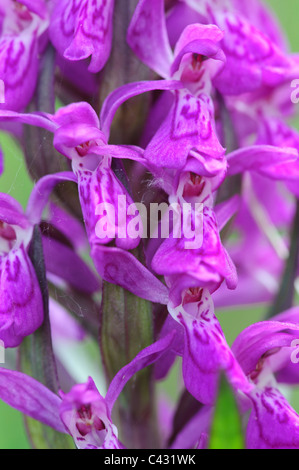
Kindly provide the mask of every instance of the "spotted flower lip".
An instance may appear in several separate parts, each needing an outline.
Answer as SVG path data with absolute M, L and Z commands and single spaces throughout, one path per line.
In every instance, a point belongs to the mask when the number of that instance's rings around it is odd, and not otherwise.
M 41 324 L 43 320 L 43 311 L 42 298 L 38 281 L 33 267 L 28 254 L 28 247 L 31 240 L 32 232 L 32 226 L 18 203 L 11 197 L 5 194 L 0 194 L 0 302 L 0 337 L 6 347 L 14 347 L 20 344 L 24 337 L 34 332 Z
M 219 323 L 214 313 L 213 301 L 207 289 L 199 288 L 190 288 L 183 293 L 180 305 L 175 307 L 171 300 L 168 307 L 170 314 L 181 326 L 183 331 L 183 345 L 181 345 L 181 353 L 183 357 L 183 371 L 184 381 L 188 391 L 202 403 L 209 405 L 213 404 L 217 393 L 218 378 L 220 370 L 224 370 L 236 391 L 250 392 L 252 386 L 247 380 L 240 366 L 226 342 L 225 338 Z
M 199 246 L 194 245 L 190 247 L 186 244 L 188 240 L 183 233 L 177 238 L 175 226 L 169 237 L 161 243 L 153 256 L 151 264 L 154 271 L 165 276 L 167 284 L 170 289 L 170 298 L 179 304 L 182 292 L 190 287 L 204 286 L 212 292 L 216 290 L 225 279 L 229 289 L 234 289 L 237 284 L 237 273 L 234 265 L 221 242 L 216 215 L 213 209 L 213 200 L 212 185 L 208 178 L 197 176 L 191 172 L 182 173 L 179 183 L 176 183 L 173 189 L 173 193 L 170 197 L 171 202 L 178 201 L 181 207 L 185 202 L 191 204 L 191 214 L 196 218 L 194 203 L 202 203 L 202 209 L 200 230 L 201 234 Z M 192 240 L 196 241 L 195 234 Z
M 74 386 L 69 393 L 65 394 L 61 392 L 62 401 L 59 410 L 61 420 L 70 434 L 72 435 L 78 448 L 90 449 L 103 448 L 120 448 L 117 438 L 117 428 L 112 424 L 109 412 L 105 400 L 99 393 L 92 379 L 90 377 L 86 384 L 79 384 Z
M 48 24 L 47 7 L 45 2 L 41 0 L 34 2 L 29 1 L 19 2 L 15 2 L 11 0 L 4 0 L 1 5 L 0 10 L 4 12 L 0 37 L 1 51 L 0 56 L 1 60 L 0 73 L 0 79 L 5 83 L 5 103 L 0 105 L 0 109 L 8 109 L 18 111 L 24 109 L 32 98 L 37 80 L 39 63 L 39 49 L 45 45 L 40 42 L 41 37 L 47 28 Z

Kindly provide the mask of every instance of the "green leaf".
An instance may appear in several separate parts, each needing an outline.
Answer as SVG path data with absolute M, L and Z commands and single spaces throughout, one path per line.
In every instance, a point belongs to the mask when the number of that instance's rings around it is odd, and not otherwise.
M 224 374 L 222 374 L 220 378 L 219 388 L 219 392 L 215 409 L 213 421 L 211 428 L 209 448 L 212 449 L 244 449 L 245 447 L 240 415 L 234 395 L 230 386 Z

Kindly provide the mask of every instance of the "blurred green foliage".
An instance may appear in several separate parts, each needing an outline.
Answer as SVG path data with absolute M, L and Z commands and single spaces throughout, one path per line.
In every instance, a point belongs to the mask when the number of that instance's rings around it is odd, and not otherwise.
M 211 428 L 209 444 L 209 449 L 244 449 L 245 445 L 241 420 L 235 397 L 225 376 L 223 374 L 220 379 L 218 396 L 213 417 Z
M 19 201 L 25 209 L 33 184 L 30 180 L 25 168 L 23 156 L 19 146 L 8 134 L 0 131 L 0 144 L 4 152 L 5 162 L 5 176 L 0 177 L 0 191 L 8 193 Z M 25 433 L 22 414 L 0 401 L 0 449 L 24 449 L 31 448 Z M 219 318 L 229 344 L 233 342 L 238 333 L 251 324 L 263 318 L 265 311 L 264 306 L 258 306 L 254 308 L 240 309 L 217 312 Z M 268 4 L 273 8 L 290 42 L 291 51 L 295 52 L 299 50 L 298 19 L 298 0 L 289 0 L 285 2 L 278 0 L 268 0 Z M 226 432 L 234 415 L 229 412 L 232 398 L 227 388 L 220 399 L 220 410 L 217 416 L 219 426 Z M 178 373 L 180 366 L 179 360 L 178 365 L 171 374 L 168 386 L 172 400 L 176 398 L 179 384 Z M 213 442 L 213 446 L 219 448 L 224 447 L 228 444 L 226 438 L 222 443 L 218 433 Z M 299 411 L 299 391 L 294 394 L 293 404 Z M 236 446 L 241 443 L 236 436 Z M 221 409 L 225 410 L 221 417 Z M 227 409 L 224 403 L 227 399 Z

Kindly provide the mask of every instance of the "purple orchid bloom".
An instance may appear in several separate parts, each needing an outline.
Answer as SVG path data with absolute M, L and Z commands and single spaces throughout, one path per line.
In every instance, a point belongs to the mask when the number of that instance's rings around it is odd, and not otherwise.
M 165 119 L 146 149 L 145 158 L 158 167 L 175 168 L 183 169 L 186 165 L 190 151 L 193 150 L 192 159 L 196 165 L 196 160 L 205 161 L 204 156 L 210 157 L 211 162 L 208 168 L 211 174 L 215 174 L 214 166 L 222 166 L 222 171 L 225 171 L 224 150 L 219 142 L 215 131 L 213 102 L 210 96 L 211 92 L 211 82 L 223 65 L 225 58 L 219 46 L 223 33 L 215 25 L 205 25 L 197 24 L 186 27 L 177 42 L 173 53 L 170 46 L 165 21 L 163 1 L 159 0 L 155 1 L 154 6 L 149 0 L 144 0 L 139 3 L 132 19 L 128 34 L 128 42 L 135 53 L 142 61 L 165 79 L 174 78 L 181 80 L 184 89 L 175 91 L 173 103 Z M 157 44 L 158 54 L 152 55 L 151 48 L 153 44 Z M 154 23 L 154 29 L 147 26 Z
M 44 43 L 42 37 L 48 26 L 47 4 L 42 0 L 34 2 L 25 0 L 18 2 L 11 0 L 5 0 L 1 2 L 0 11 L 0 25 L 1 23 L 0 48 L 0 78 L 4 83 L 4 96 L 5 100 L 4 104 L 0 104 L 0 109 L 23 110 L 32 98 L 34 92 L 38 74 L 40 49 L 44 47 Z
M 226 57 L 226 63 L 221 73 L 214 79 L 214 85 L 223 95 L 237 95 L 255 90 L 264 84 L 269 85 L 278 84 L 284 80 L 285 74 L 289 68 L 291 59 L 287 55 L 279 46 L 282 45 L 281 36 L 276 30 L 273 34 L 273 21 L 269 14 L 261 11 L 261 7 L 256 6 L 257 2 L 253 2 L 256 9 L 250 12 L 256 21 L 248 21 L 247 8 L 233 1 L 215 1 L 212 8 L 208 1 L 198 2 L 191 0 L 184 0 L 186 4 L 202 15 L 208 23 L 216 24 L 224 33 L 224 37 L 222 41 L 221 46 Z M 265 30 L 265 26 L 260 19 L 260 14 L 266 16 L 266 24 L 269 28 L 269 36 Z
M 114 449 L 121 448 L 121 444 L 117 440 L 117 429 L 112 423 L 105 399 L 100 395 L 92 379 L 90 377 L 86 384 L 75 385 L 69 393 L 65 394 L 61 392 L 62 401 L 59 408 L 60 418 L 71 436 L 72 435 L 78 448 L 91 449 L 101 449 L 99 448 Z
M 170 301 L 168 308 L 171 315 L 182 327 L 179 335 L 177 339 L 177 344 L 180 344 L 181 354 L 183 357 L 183 374 L 185 386 L 192 395 L 202 403 L 212 406 L 216 399 L 219 371 L 224 370 L 236 392 L 249 392 L 251 387 L 246 378 L 232 352 L 227 344 L 218 320 L 214 314 L 214 310 L 212 298 L 207 289 L 197 288 L 190 288 L 183 293 L 181 304 L 176 306 Z
M 54 133 L 54 145 L 58 151 L 71 160 L 74 173 L 72 180 L 78 183 L 79 195 L 85 224 L 89 241 L 92 249 L 91 254 L 97 269 L 103 279 L 118 284 L 139 296 L 155 302 L 164 303 L 168 301 L 167 288 L 128 251 L 139 244 L 140 238 L 131 238 L 127 236 L 127 226 L 111 227 L 115 230 L 112 237 L 107 230 L 107 237 L 100 239 L 96 232 L 96 227 L 103 214 L 98 213 L 98 208 L 102 203 L 114 206 L 118 221 L 119 208 L 118 204 L 119 196 L 124 196 L 125 206 L 122 210 L 134 204 L 127 191 L 111 169 L 112 158 L 128 158 L 146 165 L 142 150 L 133 146 L 120 146 L 108 145 L 109 131 L 113 117 L 118 107 L 125 101 L 131 97 L 144 92 L 158 89 L 167 90 L 182 86 L 180 82 L 167 80 L 132 84 L 126 85 L 109 96 L 103 105 L 100 122 L 91 106 L 86 103 L 77 103 L 61 109 L 54 115 L 21 114 L 2 111 L 1 116 L 4 121 L 21 122 L 40 126 Z M 39 181 L 39 193 L 43 194 L 44 204 L 55 184 L 65 178 L 61 175 L 46 176 Z M 116 247 L 106 247 L 105 245 L 115 239 Z M 136 214 L 132 214 L 125 223 L 129 224 L 132 219 L 136 218 Z M 34 196 L 30 203 L 32 207 L 38 198 Z M 66 174 L 65 179 L 70 179 L 70 174 Z M 120 231 L 124 234 L 120 237 Z
M 105 400 L 99 393 L 91 377 L 86 384 L 75 385 L 68 394 L 61 393 L 61 398 L 46 387 L 34 379 L 22 373 L 0 368 L 1 399 L 32 418 L 36 419 L 62 433 L 69 433 L 73 438 L 78 448 L 85 449 L 108 448 L 116 449 L 122 447 L 117 439 L 117 431 L 111 420 Z
M 274 374 L 284 369 L 290 362 L 293 349 L 292 341 L 298 337 L 298 309 L 293 309 L 276 317 L 272 320 L 251 325 L 238 336 L 231 348 L 250 381 L 255 387 L 247 396 L 251 399 L 252 409 L 247 428 L 247 448 L 288 449 L 294 449 L 298 447 L 299 437 L 298 425 L 299 421 L 299 416 L 282 395 L 275 380 Z
M 146 348 L 142 351 L 128 364 L 119 371 L 111 382 L 105 398 L 101 396 L 96 387 L 93 380 L 89 378 L 86 384 L 79 384 L 74 386 L 68 394 L 60 392 L 60 397 L 31 377 L 22 373 L 0 368 L 0 398 L 8 404 L 29 416 L 36 419 L 62 433 L 68 433 L 72 436 L 77 447 L 83 449 L 116 449 L 123 448 L 117 437 L 118 432 L 111 419 L 112 409 L 121 392 L 128 381 L 140 370 L 159 360 L 162 355 L 167 351 L 174 339 L 174 334 L 170 333 L 169 335 Z

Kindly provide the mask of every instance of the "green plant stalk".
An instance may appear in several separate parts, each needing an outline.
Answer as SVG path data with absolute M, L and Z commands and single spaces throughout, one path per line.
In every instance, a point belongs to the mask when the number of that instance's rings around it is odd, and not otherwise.
M 153 342 L 152 308 L 151 303 L 138 297 L 118 286 L 104 282 L 101 315 L 100 343 L 104 367 L 108 383 L 110 383 L 115 374 L 128 363 L 144 348 Z M 152 377 L 153 369 L 150 367 L 139 372 L 126 386 L 120 397 L 114 418 L 118 426 L 121 441 L 129 448 L 159 448 L 159 439 L 156 422 L 154 387 Z
M 268 319 L 292 307 L 293 305 L 295 290 L 295 280 L 297 276 L 298 268 L 299 246 L 299 200 L 297 200 L 296 209 L 293 221 L 293 224 L 291 232 L 291 238 L 289 256 L 286 262 L 284 272 L 281 279 L 281 283 L 277 294 L 267 314 Z

